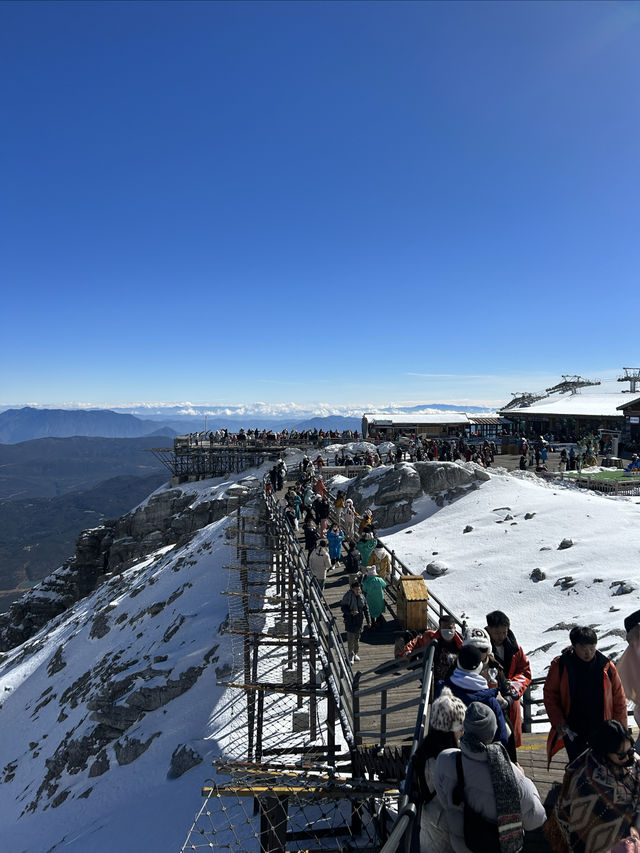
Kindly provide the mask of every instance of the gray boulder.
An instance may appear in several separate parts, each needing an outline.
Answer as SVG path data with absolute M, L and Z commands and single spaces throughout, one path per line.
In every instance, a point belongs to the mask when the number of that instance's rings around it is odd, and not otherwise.
M 186 772 L 203 761 L 202 756 L 192 748 L 181 743 L 174 751 L 171 757 L 170 767 L 167 776 L 170 779 L 175 779 L 180 777 Z

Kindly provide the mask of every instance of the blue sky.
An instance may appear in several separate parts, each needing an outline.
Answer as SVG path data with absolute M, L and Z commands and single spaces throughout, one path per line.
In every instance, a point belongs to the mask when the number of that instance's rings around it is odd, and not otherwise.
M 566 372 L 600 377 L 640 363 L 637 328 L 639 281 L 640 4 L 629 3 L 209 2 L 56 2 L 0 3 L 0 34 L 3 323 L 0 347 L 0 404 L 82 402 L 116 404 L 145 400 L 229 404 L 259 400 L 371 405 L 393 402 L 504 402 L 512 392 L 542 388 Z

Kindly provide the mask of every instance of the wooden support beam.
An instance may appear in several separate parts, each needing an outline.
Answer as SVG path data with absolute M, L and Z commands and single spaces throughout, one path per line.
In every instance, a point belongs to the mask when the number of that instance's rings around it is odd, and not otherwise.
M 214 795 L 244 797 L 258 797 L 266 795 L 306 797 L 316 799 L 356 799 L 363 800 L 373 796 L 398 796 L 398 788 L 391 786 L 386 782 L 367 781 L 366 789 L 359 789 L 353 785 L 353 781 L 345 782 L 344 788 L 294 784 L 288 786 L 283 784 L 273 786 L 263 785 L 250 786 L 230 784 L 202 787 L 202 796 L 206 797 Z
M 288 600 L 288 599 L 266 593 L 262 594 L 247 592 L 237 592 L 228 590 L 224 590 L 220 593 L 231 597 L 254 598 L 259 598 L 273 603 L 277 603 Z M 256 612 L 263 612 L 261 609 Z
M 217 681 L 216 685 L 230 688 L 241 689 L 249 691 L 267 691 L 285 694 L 307 697 L 313 695 L 314 691 L 321 696 L 325 696 L 327 692 L 324 688 L 321 688 L 303 684 L 299 686 L 294 686 L 275 683 L 240 683 Z

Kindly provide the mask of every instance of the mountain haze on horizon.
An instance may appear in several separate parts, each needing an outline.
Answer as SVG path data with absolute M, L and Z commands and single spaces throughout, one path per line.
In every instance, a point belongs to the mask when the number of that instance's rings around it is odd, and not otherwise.
M 29 406 L 0 410 L 0 444 L 14 444 L 47 437 L 62 438 L 80 436 L 112 438 L 126 438 L 154 436 L 171 438 L 182 432 L 225 429 L 236 431 L 242 427 L 246 429 L 289 429 L 360 430 L 363 413 L 431 413 L 455 411 L 478 413 L 493 411 L 479 406 L 459 406 L 454 404 L 436 403 L 407 406 L 365 407 L 356 414 L 352 408 L 334 406 L 329 414 L 326 407 L 314 409 L 293 406 L 289 414 L 276 407 L 268 415 L 258 403 L 252 407 L 173 406 L 161 407 L 153 406 L 149 412 L 138 406 L 114 409 L 104 408 L 44 408 Z

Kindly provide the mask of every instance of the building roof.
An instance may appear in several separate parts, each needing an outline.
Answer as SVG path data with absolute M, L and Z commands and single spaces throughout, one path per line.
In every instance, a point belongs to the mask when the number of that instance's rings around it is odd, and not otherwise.
M 618 410 L 623 410 L 631 408 L 640 408 L 640 397 L 630 397 L 626 402 L 619 406 L 618 405 Z
M 538 401 L 532 405 L 520 408 L 509 409 L 504 412 L 505 416 L 515 418 L 522 416 L 528 417 L 541 416 L 591 417 L 614 418 L 623 417 L 618 409 L 628 403 L 630 394 L 621 392 L 613 393 L 583 393 L 569 394 L 558 394 Z
M 365 413 L 364 417 L 370 425 L 376 424 L 381 426 L 399 424 L 411 425 L 415 424 L 434 425 L 442 424 L 447 425 L 462 424 L 467 425 L 472 422 L 467 414 L 462 412 L 443 412 L 426 414 L 414 413 L 410 414 L 402 413 L 397 414 L 379 413 Z

